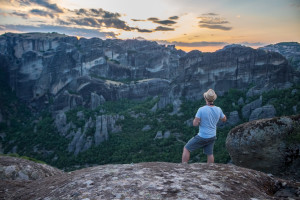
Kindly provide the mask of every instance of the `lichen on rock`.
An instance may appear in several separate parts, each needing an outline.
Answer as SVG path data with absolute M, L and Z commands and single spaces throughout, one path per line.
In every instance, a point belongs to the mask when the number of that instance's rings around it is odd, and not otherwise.
M 226 147 L 234 164 L 240 166 L 258 170 L 276 175 L 280 175 L 291 176 L 296 179 L 300 180 L 300 173 L 299 169 L 300 165 L 300 141 L 293 140 L 293 143 L 288 142 L 288 139 L 299 133 L 296 129 L 300 124 L 300 115 L 292 116 L 279 117 L 267 119 L 257 120 L 242 124 L 232 129 L 228 134 L 226 141 Z

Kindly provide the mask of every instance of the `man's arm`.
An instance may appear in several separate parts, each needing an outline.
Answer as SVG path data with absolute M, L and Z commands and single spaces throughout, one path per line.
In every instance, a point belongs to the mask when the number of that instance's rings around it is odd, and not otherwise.
M 224 116 L 221 120 L 224 122 L 228 121 L 227 120 L 227 118 L 225 114 Z
M 193 121 L 193 126 L 199 126 L 200 122 L 200 118 L 195 117 Z

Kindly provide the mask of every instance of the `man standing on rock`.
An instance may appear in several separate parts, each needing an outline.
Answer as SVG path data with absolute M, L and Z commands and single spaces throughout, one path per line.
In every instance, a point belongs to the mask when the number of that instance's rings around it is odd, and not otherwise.
M 224 123 L 227 119 L 220 107 L 214 106 L 214 101 L 216 100 L 217 96 L 214 90 L 210 89 L 203 94 L 206 104 L 205 106 L 199 108 L 193 121 L 193 126 L 199 126 L 199 133 L 195 137 L 191 138 L 185 146 L 183 150 L 182 159 L 182 163 L 186 163 L 189 161 L 191 152 L 199 148 L 203 148 L 204 153 L 207 155 L 207 163 L 214 163 L 213 149 L 216 138 L 216 134 L 217 124 L 220 118 Z

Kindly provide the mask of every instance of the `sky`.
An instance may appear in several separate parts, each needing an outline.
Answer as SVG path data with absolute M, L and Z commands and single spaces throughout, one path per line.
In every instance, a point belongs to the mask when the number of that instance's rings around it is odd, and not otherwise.
M 177 49 L 181 49 L 188 52 L 195 49 L 205 52 L 213 52 L 229 44 L 240 44 L 254 48 L 281 42 L 300 42 L 300 0 L 216 0 L 210 1 L 204 0 L 109 0 L 0 0 L 0 34 L 8 32 L 22 33 L 27 32 L 56 32 L 74 36 L 89 38 L 94 37 L 105 38 L 151 40 L 163 44 L 175 44 Z

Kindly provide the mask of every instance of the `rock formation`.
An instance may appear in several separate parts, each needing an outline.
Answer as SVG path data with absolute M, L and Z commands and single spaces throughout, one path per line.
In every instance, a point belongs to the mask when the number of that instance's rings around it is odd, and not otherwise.
M 300 115 L 295 115 L 297 116 L 270 118 L 272 119 L 265 119 L 253 121 L 240 125 L 232 129 L 228 134 L 226 141 L 226 147 L 229 153 L 233 163 L 239 166 L 250 168 L 277 175 L 285 175 L 300 180 L 300 143 L 299 139 L 300 133 Z
M 254 49 L 237 45 L 228 47 L 213 53 L 204 53 L 197 51 L 187 53 L 149 41 L 127 40 L 103 40 L 95 38 L 90 39 L 71 37 L 54 33 L 42 33 L 16 34 L 8 33 L 0 36 L 0 62 L 1 70 L 7 72 L 7 80 L 10 86 L 16 93 L 19 98 L 37 108 L 46 107 L 51 104 L 54 111 L 73 108 L 79 106 L 95 109 L 101 102 L 125 98 L 132 99 L 141 99 L 161 95 L 161 100 L 158 104 L 158 108 L 164 107 L 166 104 L 178 101 L 179 97 L 184 97 L 188 99 L 199 99 L 207 88 L 214 88 L 220 95 L 231 88 L 244 89 L 253 84 L 252 95 L 275 88 L 283 88 L 290 87 L 292 83 L 299 80 L 299 76 L 288 63 L 284 57 L 277 53 Z
M 251 113 L 251 112 L 257 108 L 261 107 L 262 103 L 262 98 L 260 98 L 256 100 L 251 102 L 244 106 L 243 106 L 242 110 L 242 114 L 243 118 L 248 119 Z
M 285 88 L 287 84 L 293 82 L 295 75 L 291 67 L 285 68 L 288 64 L 284 57 L 277 53 L 269 52 L 262 50 L 255 50 L 248 47 L 238 46 L 228 46 L 223 49 L 213 53 L 204 53 L 193 51 L 187 54 L 180 59 L 180 68 L 182 71 L 176 80 L 177 87 L 175 87 L 174 91 L 182 91 L 181 95 L 191 99 L 198 99 L 202 97 L 203 92 L 207 90 L 207 88 L 214 88 L 217 94 L 221 94 L 230 89 L 230 88 L 243 89 L 247 88 L 250 84 L 254 84 L 257 91 L 258 90 L 265 91 L 276 88 Z
M 277 52 L 285 56 L 292 66 L 296 68 L 299 72 L 300 70 L 300 44 L 296 42 L 283 42 L 275 44 L 264 46 L 266 47 L 262 47 L 259 49 L 263 49 L 269 51 Z
M 225 199 L 257 199 L 298 198 L 300 193 L 299 189 L 300 183 L 293 182 L 275 178 L 260 172 L 231 165 L 221 164 L 192 164 L 186 165 L 171 163 L 161 163 L 148 163 L 98 166 L 61 174 L 33 181 L 20 182 L 22 181 L 1 180 L 0 185 L 0 197 L 8 200 L 13 199 L 92 199 L 204 199 L 214 199 L 218 200 Z
M 76 116 L 78 121 L 82 122 L 83 126 L 78 128 L 72 121 L 67 123 L 67 118 L 65 112 L 61 111 L 56 114 L 55 119 L 55 125 L 58 131 L 61 135 L 71 139 L 71 141 L 68 146 L 68 152 L 72 152 L 76 155 L 81 152 L 85 151 L 93 145 L 98 146 L 102 142 L 108 140 L 109 136 L 109 133 L 115 133 L 121 131 L 121 127 L 116 124 L 117 120 L 121 120 L 124 119 L 124 116 L 114 115 L 103 115 L 95 116 L 95 120 L 90 117 L 87 120 L 86 117 L 82 111 L 77 112 Z
M 276 110 L 273 105 L 266 105 L 260 108 L 256 108 L 251 114 L 249 118 L 249 121 L 251 121 L 259 119 L 270 118 L 275 117 L 276 113 Z
M 31 161 L 19 158 L 12 157 L 6 156 L 0 156 L 0 177 L 1 181 L 6 180 L 35 180 L 42 179 L 46 177 L 57 175 L 59 176 L 63 174 L 63 172 L 62 171 L 45 164 L 41 164 Z

